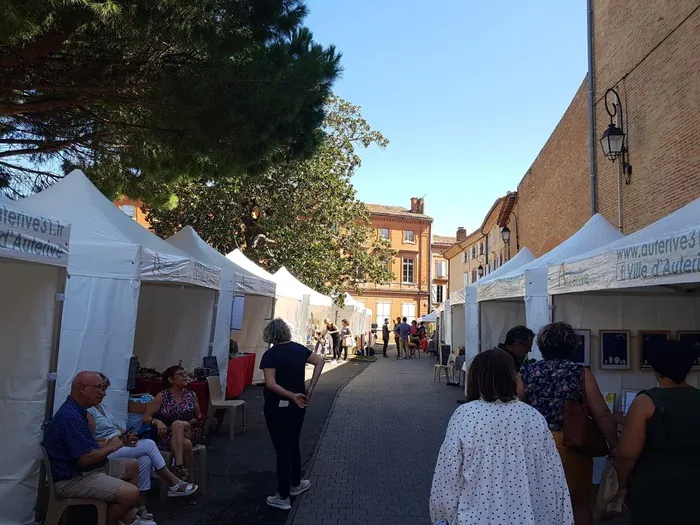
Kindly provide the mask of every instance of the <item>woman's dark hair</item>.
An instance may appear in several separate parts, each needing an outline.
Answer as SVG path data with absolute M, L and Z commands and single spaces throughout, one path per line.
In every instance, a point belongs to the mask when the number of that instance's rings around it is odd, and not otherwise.
M 537 344 L 542 355 L 546 359 L 569 359 L 579 343 L 579 338 L 572 326 L 562 322 L 555 322 L 543 326 L 539 332 L 537 338 Z
M 467 387 L 467 398 L 469 402 L 482 399 L 488 402 L 493 402 L 499 400 L 505 402 L 512 401 L 517 395 L 516 369 L 513 358 L 506 352 L 498 348 L 494 348 L 478 354 L 473 360 L 469 368 Z
M 349 323 L 347 319 L 342 319 L 341 322 L 347 325 L 349 325 Z
M 174 365 L 165 370 L 165 371 L 162 375 L 162 381 L 165 389 L 170 389 L 172 385 L 169 380 L 174 377 L 175 374 L 179 371 L 184 370 L 184 368 L 178 365 Z
M 692 346 L 682 341 L 672 340 L 667 340 L 650 349 L 649 354 L 649 362 L 652 367 L 660 376 L 670 378 L 674 383 L 679 384 L 684 382 L 695 361 L 696 352 Z

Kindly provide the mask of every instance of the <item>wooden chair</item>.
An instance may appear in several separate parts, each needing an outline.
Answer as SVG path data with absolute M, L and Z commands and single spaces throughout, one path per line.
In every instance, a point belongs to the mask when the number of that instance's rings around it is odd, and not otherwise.
M 230 414 L 229 423 L 229 436 L 231 441 L 234 440 L 236 417 L 238 407 L 241 407 L 241 433 L 245 430 L 245 400 L 226 400 L 224 397 L 219 376 L 209 376 L 207 380 L 209 388 L 209 399 L 208 416 L 205 425 L 205 435 L 208 430 L 208 428 L 213 421 L 215 412 L 220 409 L 225 411 Z
M 197 494 L 203 494 L 206 492 L 207 480 L 207 466 L 206 447 L 203 445 L 195 445 L 193 448 L 194 461 L 195 465 L 192 474 L 195 482 L 199 487 Z M 160 480 L 160 503 L 164 505 L 167 501 L 167 485 L 164 481 Z M 172 467 L 173 457 L 172 452 L 160 451 L 169 469 Z
M 48 509 L 44 521 L 44 525 L 60 525 L 63 515 L 66 509 L 73 506 L 81 506 L 92 505 L 96 507 L 97 511 L 97 525 L 106 525 L 107 521 L 107 502 L 100 500 L 92 499 L 70 498 L 61 498 L 56 495 L 54 485 L 49 457 L 45 449 L 42 446 L 42 451 L 45 464 L 46 475 L 50 490 Z

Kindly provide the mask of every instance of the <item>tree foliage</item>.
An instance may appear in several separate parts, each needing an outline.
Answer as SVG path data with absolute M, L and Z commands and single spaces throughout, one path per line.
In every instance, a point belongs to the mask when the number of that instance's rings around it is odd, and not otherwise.
M 323 108 L 340 69 L 337 51 L 317 45 L 303 23 L 307 8 L 302 0 L 0 0 L 0 184 L 7 193 L 33 191 L 53 181 L 63 168 L 80 167 L 108 194 L 125 193 L 163 203 L 169 196 L 164 190 L 170 182 L 204 173 L 213 180 L 241 173 L 259 174 L 286 158 L 308 158 L 322 140 Z
M 341 290 L 352 288 L 359 282 L 387 282 L 393 277 L 387 262 L 393 253 L 388 243 L 380 240 L 368 225 L 369 216 L 365 205 L 356 200 L 351 178 L 360 161 L 356 148 L 377 145 L 383 148 L 389 143 L 379 132 L 372 130 L 361 114 L 359 107 L 334 97 L 328 103 L 325 124 L 326 137 L 315 154 L 308 160 L 283 163 L 268 170 L 264 176 L 245 176 L 214 180 L 206 178 L 178 183 L 171 189 L 178 199 L 178 205 L 172 209 L 146 206 L 148 219 L 157 235 L 168 237 L 187 225 L 192 226 L 204 240 L 225 254 L 239 247 L 250 258 L 272 272 L 284 266 L 303 282 L 320 292 L 337 296 Z

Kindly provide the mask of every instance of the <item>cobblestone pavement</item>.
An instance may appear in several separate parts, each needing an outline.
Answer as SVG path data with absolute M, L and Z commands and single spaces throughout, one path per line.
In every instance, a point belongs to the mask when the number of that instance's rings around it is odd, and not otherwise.
M 392 524 L 429 524 L 428 499 L 435 463 L 448 421 L 457 406 L 456 401 L 462 393 L 462 389 L 432 382 L 435 359 L 423 355 L 420 359 L 396 361 L 390 351 L 391 359 L 379 359 L 351 381 L 338 395 L 309 476 L 312 482 L 312 489 L 301 497 L 293 515 L 288 522 L 297 525 Z

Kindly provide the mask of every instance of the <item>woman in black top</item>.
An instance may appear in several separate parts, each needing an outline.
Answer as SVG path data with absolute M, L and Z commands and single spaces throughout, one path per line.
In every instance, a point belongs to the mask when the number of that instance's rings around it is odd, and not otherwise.
M 301 479 L 301 457 L 299 445 L 300 434 L 305 415 L 305 410 L 311 400 L 313 391 L 322 372 L 324 359 L 304 346 L 292 341 L 291 329 L 287 323 L 281 319 L 274 319 L 265 328 L 263 334 L 264 341 L 272 345 L 262 356 L 259 368 L 263 370 L 265 383 L 264 394 L 264 415 L 277 458 L 278 493 L 267 498 L 268 505 L 285 510 L 291 509 L 290 495 L 297 496 L 310 488 L 310 481 Z M 305 385 L 305 371 L 306 363 L 314 364 L 314 371 L 308 391 Z
M 324 321 L 326 325 L 326 333 L 331 336 L 332 342 L 333 357 L 333 361 L 339 361 L 341 357 L 341 342 L 340 331 L 336 325 L 330 321 L 327 317 Z

